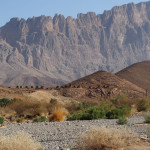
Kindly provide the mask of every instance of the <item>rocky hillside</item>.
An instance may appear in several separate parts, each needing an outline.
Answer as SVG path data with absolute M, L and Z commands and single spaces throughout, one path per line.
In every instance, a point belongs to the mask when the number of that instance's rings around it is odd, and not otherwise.
M 121 78 L 126 79 L 128 81 L 129 81 L 134 84 L 146 90 L 149 90 L 147 91 L 148 93 L 146 94 L 150 94 L 150 61 L 145 61 L 143 62 L 137 63 L 130 66 L 116 73 L 117 76 Z
M 66 18 L 61 15 L 55 15 L 53 18 L 44 16 L 30 18 L 26 20 L 23 19 L 13 18 L 4 26 L 0 28 L 0 84 L 12 86 L 19 85 L 27 85 L 32 84 L 36 85 L 43 84 L 51 86 L 63 84 L 92 73 L 99 70 L 104 70 L 112 72 L 118 71 L 136 62 L 150 59 L 150 2 L 143 3 L 140 3 L 136 5 L 132 3 L 130 4 L 112 8 L 110 11 L 104 11 L 104 13 L 96 15 L 93 11 L 86 14 L 78 14 L 76 19 L 69 17 Z
M 103 71 L 99 71 L 92 74 L 75 81 L 72 82 L 61 87 L 56 87 L 60 94 L 66 97 L 70 97 L 77 100 L 81 101 L 88 100 L 88 99 L 93 101 L 94 100 L 99 100 L 100 98 L 104 98 L 115 97 L 122 94 L 126 94 L 130 97 L 143 97 L 146 95 L 145 90 L 142 89 L 128 81 L 124 79 L 119 78 L 118 76 L 112 73 L 107 72 Z

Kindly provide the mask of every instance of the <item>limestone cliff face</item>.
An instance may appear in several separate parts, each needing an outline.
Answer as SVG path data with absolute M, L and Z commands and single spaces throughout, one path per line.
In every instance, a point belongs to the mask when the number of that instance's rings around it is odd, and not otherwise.
M 69 17 L 66 18 L 61 15 L 55 15 L 53 18 L 44 16 L 30 18 L 26 20 L 23 19 L 13 18 L 4 26 L 0 28 L 0 84 L 5 85 L 15 85 L 19 84 L 23 85 L 32 84 L 39 85 L 37 84 L 54 85 L 63 84 L 92 73 L 99 70 L 104 70 L 112 72 L 115 72 L 124 68 L 125 67 L 137 62 L 150 59 L 150 2 L 143 3 L 140 3 L 136 5 L 132 3 L 130 4 L 112 8 L 110 11 L 104 11 L 104 13 L 96 15 L 93 11 L 86 14 L 78 14 L 76 19 Z

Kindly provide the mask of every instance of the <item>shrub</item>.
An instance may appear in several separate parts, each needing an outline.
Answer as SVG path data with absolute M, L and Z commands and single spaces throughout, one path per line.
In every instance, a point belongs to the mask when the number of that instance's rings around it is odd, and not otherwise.
M 78 106 L 78 110 L 82 110 L 87 108 L 90 107 L 90 103 L 86 102 L 81 102 L 83 103 L 78 103 L 78 104 L 77 108 Z
M 133 133 L 130 133 L 128 130 L 124 129 L 117 129 L 111 128 L 109 129 L 105 127 L 94 127 L 86 133 L 84 134 L 78 139 L 77 144 L 78 145 L 80 150 L 106 150 L 119 149 L 130 144 L 135 142 L 137 139 L 137 135 Z
M 150 137 L 150 126 L 148 126 L 147 129 L 147 135 L 149 139 Z
M 109 97 L 111 98 L 109 99 L 111 103 L 112 102 L 113 104 L 117 104 L 118 103 L 118 99 L 113 97 Z
M 86 109 L 90 107 L 95 106 L 98 104 L 94 102 L 85 102 L 87 101 L 83 102 L 79 102 L 73 101 L 68 105 L 67 105 L 66 109 L 67 107 L 67 109 L 71 114 L 77 111 Z
M 127 105 L 121 105 L 123 106 L 118 106 L 113 109 L 106 114 L 106 117 L 109 119 L 117 119 L 124 116 L 129 116 L 129 115 L 131 112 L 131 107 Z
M 120 108 L 116 108 L 118 107 L 115 108 L 107 113 L 106 116 L 108 119 L 118 119 L 119 117 L 123 117 L 124 115 L 124 111 Z
M 111 103 L 112 101 L 113 105 L 118 106 L 126 105 L 131 106 L 137 104 L 137 99 L 135 98 L 131 98 L 127 96 L 129 95 L 123 94 L 120 95 L 116 97 L 112 97 L 109 99 Z
M 36 142 L 32 139 L 30 135 L 24 132 L 17 132 L 17 133 L 7 136 L 1 136 L 0 139 L 0 149 L 3 150 L 42 150 L 42 145 L 41 147 L 40 143 Z
M 32 120 L 34 121 L 32 122 L 45 122 L 46 121 L 46 117 L 44 116 L 38 116 Z
M 60 107 L 61 108 L 56 108 L 54 109 L 49 117 L 49 121 L 62 121 L 66 120 L 66 116 L 68 115 L 68 111 L 64 108 Z
M 70 103 L 66 106 L 66 108 L 71 114 L 74 113 L 74 112 L 79 110 L 79 106 L 78 108 L 79 104 L 79 102 L 74 101 L 70 101 L 72 102 Z
M 51 98 L 50 103 L 53 104 L 57 104 L 57 99 Z
M 120 106 L 120 109 L 123 110 L 124 115 L 126 116 L 130 116 L 131 112 L 131 106 L 125 105 Z
M 111 111 L 114 107 L 112 103 L 105 102 L 107 101 L 103 99 L 100 99 L 100 103 L 101 103 L 100 107 L 104 110 L 105 110 L 105 112 Z
M 146 101 L 148 100 L 142 99 L 140 100 L 139 100 L 137 105 L 137 109 L 139 112 L 142 111 L 147 111 L 147 110 L 149 106 L 148 102 Z
M 144 114 L 145 123 L 150 123 L 150 114 Z
M 131 107 L 125 105 L 117 107 L 115 107 L 110 103 L 111 104 L 107 104 L 106 102 L 104 103 L 99 106 L 95 106 L 87 108 L 88 109 L 81 110 L 72 114 L 73 115 L 68 116 L 68 120 L 84 120 L 101 119 L 106 119 L 104 118 L 111 119 L 119 119 L 117 118 L 122 117 L 127 114 L 130 114 L 131 110 Z
M 0 98 L 0 107 L 5 107 L 12 101 L 6 98 L 2 98 L 1 100 Z
M 126 117 L 120 117 L 117 122 L 117 124 L 121 125 L 128 124 L 128 119 L 127 121 Z
M 118 96 L 117 97 L 111 98 L 110 99 L 111 102 L 116 105 L 120 105 L 120 106 L 126 103 L 126 100 L 127 102 L 129 98 L 128 97 L 126 94 L 122 94 Z
M 17 124 L 18 123 L 22 123 L 24 119 L 24 117 L 20 117 L 16 119 Z
M 4 117 L 0 117 L 0 125 L 3 125 L 4 123 Z
M 86 120 L 99 119 L 106 118 L 105 114 L 106 115 L 105 109 L 104 111 L 101 107 L 97 106 L 94 106 L 89 108 L 88 109 L 77 112 L 70 116 L 68 116 L 68 120 Z
M 94 107 L 89 108 L 83 112 L 83 117 L 82 115 L 81 120 L 87 120 L 96 119 L 105 118 L 105 113 L 106 115 L 105 110 L 104 111 L 101 107 L 97 106 L 92 106 Z
M 16 102 L 9 105 L 9 108 L 13 110 L 17 113 L 18 116 L 24 116 L 24 117 L 28 116 L 30 119 L 30 117 L 34 117 L 40 115 L 42 113 L 48 112 L 47 111 L 46 105 L 44 102 L 43 104 L 39 102 L 31 101 L 25 101 L 20 100 L 16 101 Z

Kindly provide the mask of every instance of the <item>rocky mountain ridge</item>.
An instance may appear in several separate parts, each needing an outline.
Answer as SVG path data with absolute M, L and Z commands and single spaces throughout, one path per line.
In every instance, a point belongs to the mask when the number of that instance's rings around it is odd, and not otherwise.
M 90 74 L 99 70 L 104 70 L 112 72 L 118 71 L 134 63 L 150 59 L 150 2 L 144 2 L 146 3 L 133 4 L 133 3 L 126 5 L 114 7 L 109 11 L 104 11 L 104 13 L 96 15 L 93 11 L 86 14 L 78 14 L 76 19 L 69 17 L 66 18 L 62 15 L 55 15 L 52 19 L 52 17 L 43 16 L 30 18 L 26 20 L 23 19 L 13 18 L 4 26 L 0 28 L 0 84 L 9 86 L 24 85 L 37 85 L 41 84 L 51 86 L 60 85 Z

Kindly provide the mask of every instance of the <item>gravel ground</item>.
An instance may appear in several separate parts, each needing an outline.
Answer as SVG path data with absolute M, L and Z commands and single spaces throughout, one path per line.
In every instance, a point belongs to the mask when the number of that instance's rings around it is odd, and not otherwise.
M 12 123 L 6 124 L 6 127 L 2 128 L 0 128 L 0 133 L 3 135 L 8 135 L 14 132 L 22 130 L 32 135 L 32 136 L 35 140 L 40 142 L 42 145 L 44 150 L 60 150 L 62 146 L 62 148 L 71 147 L 71 149 L 76 149 L 75 142 L 74 142 L 82 133 L 87 131 L 93 126 L 103 126 L 119 128 L 121 125 L 117 125 L 116 123 L 117 119 L 100 119 L 100 120 L 80 121 L 73 121 L 53 122 L 33 123 Z M 143 116 L 138 116 L 129 118 L 128 119 L 129 122 L 128 125 L 124 125 L 122 126 L 130 128 L 133 131 L 139 134 L 139 135 L 146 134 L 146 129 L 148 125 L 147 124 L 143 124 L 144 120 Z

